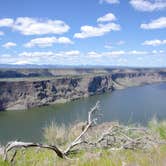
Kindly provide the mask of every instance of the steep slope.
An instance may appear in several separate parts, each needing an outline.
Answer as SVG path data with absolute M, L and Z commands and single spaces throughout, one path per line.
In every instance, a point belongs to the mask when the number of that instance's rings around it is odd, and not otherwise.
M 145 84 L 160 82 L 166 81 L 166 70 L 121 70 L 112 70 L 101 74 L 97 74 L 92 73 L 88 74 L 72 75 L 68 76 L 63 75 L 60 77 L 55 76 L 48 78 L 37 78 L 39 79 L 32 78 L 28 78 L 28 80 L 23 78 L 21 80 L 17 79 L 9 80 L 0 80 L 0 110 L 10 110 L 27 109 L 33 107 L 51 104 L 64 102 L 77 99 L 82 97 L 86 97 L 92 95 L 99 94 L 117 89 L 118 89 Z

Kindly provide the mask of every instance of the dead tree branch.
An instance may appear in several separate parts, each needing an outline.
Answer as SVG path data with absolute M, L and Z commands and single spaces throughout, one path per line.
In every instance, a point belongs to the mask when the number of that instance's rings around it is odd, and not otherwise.
M 8 160 L 8 152 L 12 150 L 12 149 L 25 148 L 36 147 L 43 148 L 54 151 L 57 155 L 57 156 L 61 158 L 65 158 L 65 156 L 62 150 L 56 146 L 54 145 L 55 146 L 40 144 L 36 143 L 26 142 L 12 141 L 14 142 L 9 142 L 4 149 L 4 159 L 5 161 Z M 14 156 L 13 155 L 11 160 L 13 161 L 16 155 L 15 153 Z
M 99 109 L 99 102 L 97 102 L 95 106 L 89 111 L 88 116 L 88 120 L 86 125 L 84 129 L 81 133 L 64 151 L 60 149 L 60 148 L 55 145 L 54 146 L 50 145 L 46 145 L 37 143 L 27 142 L 13 141 L 8 143 L 3 150 L 3 157 L 5 161 L 8 160 L 8 152 L 12 150 L 13 149 L 26 148 L 35 147 L 42 148 L 54 151 L 58 157 L 65 159 L 69 158 L 66 156 L 69 155 L 70 151 L 76 146 L 83 143 L 87 143 L 82 138 L 89 129 L 90 128 L 91 128 L 93 124 L 95 124 L 97 119 L 96 119 L 92 117 Z M 15 151 L 10 161 L 13 162 L 17 153 L 17 151 Z
M 85 141 L 81 140 L 84 135 L 89 129 L 91 127 L 92 127 L 93 124 L 96 124 L 96 120 L 98 119 L 93 119 L 92 115 L 94 115 L 96 111 L 97 112 L 99 109 L 99 102 L 100 104 L 99 100 L 94 107 L 89 111 L 88 116 L 88 120 L 86 125 L 80 135 L 70 144 L 64 152 L 65 155 L 67 155 L 74 146 L 75 148 L 75 146 L 84 142 Z
M 33 147 L 42 148 L 54 151 L 58 157 L 62 158 L 63 159 L 69 159 L 68 156 L 70 154 L 74 151 L 76 151 L 76 145 L 78 150 L 83 147 L 81 146 L 79 145 L 84 145 L 83 148 L 85 148 L 86 146 L 90 146 L 96 148 L 98 147 L 103 148 L 107 148 L 111 150 L 115 150 L 130 149 L 134 150 L 137 149 L 145 149 L 149 147 L 152 147 L 159 144 L 166 144 L 166 142 L 162 142 L 159 138 L 153 135 L 149 130 L 145 128 L 133 127 L 128 127 L 121 125 L 117 123 L 116 124 L 112 124 L 106 128 L 106 129 L 96 141 L 89 140 L 88 135 L 89 137 L 88 132 L 92 133 L 93 134 L 94 125 L 96 125 L 97 118 L 95 117 L 96 113 L 98 113 L 99 109 L 99 100 L 91 109 L 88 113 L 88 117 L 87 122 L 82 131 L 67 147 L 65 150 L 60 149 L 60 148 L 55 145 L 48 145 L 36 143 L 28 142 L 23 142 L 17 141 L 9 142 L 5 147 L 1 148 L 0 149 L 0 154 L 4 153 L 3 154 L 4 160 L 8 160 L 8 161 L 13 162 L 17 154 L 17 150 L 20 148 L 28 148 Z M 10 150 L 15 150 L 10 160 L 9 159 L 8 154 Z M 88 130 L 91 129 L 90 131 Z

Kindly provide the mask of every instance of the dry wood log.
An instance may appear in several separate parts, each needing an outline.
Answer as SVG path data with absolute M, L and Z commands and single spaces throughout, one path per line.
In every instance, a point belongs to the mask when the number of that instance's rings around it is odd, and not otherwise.
M 67 155 L 69 155 L 73 148 L 78 145 L 84 143 L 86 143 L 86 141 L 82 140 L 82 138 L 92 125 L 95 124 L 97 119 L 92 117 L 99 109 L 99 100 L 93 108 L 89 111 L 88 116 L 88 120 L 86 125 L 80 135 L 71 143 L 69 145 L 64 151 L 60 149 L 60 148 L 55 145 L 48 145 L 37 143 L 28 142 L 14 141 L 10 142 L 4 147 L 3 152 L 3 157 L 5 161 L 8 160 L 12 162 L 13 162 L 17 153 L 17 149 L 14 153 L 10 160 L 8 158 L 8 152 L 14 149 L 25 148 L 35 147 L 42 148 L 54 151 L 57 155 L 59 157 L 64 159 L 68 159 Z
M 96 147 L 104 148 L 108 148 L 112 151 L 120 150 L 125 149 L 133 149 L 131 150 L 140 149 L 145 149 L 149 147 L 152 147 L 159 144 L 166 144 L 166 142 L 165 141 L 161 141 L 158 137 L 154 136 L 149 130 L 145 128 L 133 127 L 128 127 L 121 125 L 117 124 L 117 123 L 108 127 L 108 130 L 104 131 L 99 138 L 98 137 L 96 141 L 91 141 L 87 139 L 89 130 L 90 128 L 93 129 L 93 126 L 97 124 L 96 123 L 97 119 L 95 115 L 98 113 L 99 109 L 99 102 L 97 102 L 95 106 L 91 108 L 91 109 L 88 113 L 88 119 L 86 125 L 82 128 L 82 132 L 69 144 L 65 150 L 60 149 L 58 146 L 54 145 L 48 145 L 37 143 L 27 142 L 13 141 L 8 143 L 5 147 L 1 148 L 0 149 L 0 154 L 4 153 L 3 154 L 3 156 L 4 160 L 8 160 L 8 161 L 13 162 L 17 154 L 17 150 L 20 148 L 26 148 L 35 147 L 43 149 L 47 149 L 55 152 L 58 157 L 65 159 L 69 159 L 68 156 L 69 155 L 75 151 L 76 151 L 76 146 L 78 151 L 79 149 L 84 147 L 80 146 L 80 145 L 97 148 Z M 9 159 L 8 154 L 11 150 L 15 150 L 13 154 Z M 93 132 L 92 130 L 89 132 Z
M 50 145 L 46 145 L 37 143 L 27 142 L 13 141 L 14 142 L 9 142 L 4 149 L 4 159 L 5 161 L 8 160 L 8 152 L 12 150 L 12 149 L 25 148 L 36 147 L 43 148 L 54 151 L 57 155 L 57 156 L 61 158 L 65 158 L 65 156 L 62 150 L 56 146 L 54 145 L 55 146 Z M 13 161 L 16 155 L 14 152 L 14 155 L 12 157 L 12 161 Z

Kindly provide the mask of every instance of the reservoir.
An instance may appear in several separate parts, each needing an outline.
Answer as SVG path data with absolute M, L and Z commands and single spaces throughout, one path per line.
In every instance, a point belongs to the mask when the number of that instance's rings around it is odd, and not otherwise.
M 12 111 L 0 112 L 0 144 L 4 144 L 9 141 L 12 141 L 17 139 L 21 141 L 29 141 L 38 142 L 42 141 L 42 132 L 44 127 L 48 125 L 52 122 L 59 124 L 63 124 L 68 125 L 80 121 L 86 121 L 88 112 L 93 105 L 99 100 L 101 104 L 100 105 L 102 117 L 99 118 L 99 123 L 107 121 L 119 121 L 120 123 L 127 124 L 135 123 L 136 124 L 146 125 L 154 116 L 159 120 L 166 119 L 166 83 L 159 83 L 161 84 L 146 85 L 138 87 L 133 87 L 121 90 L 117 90 L 112 92 L 81 99 L 63 104 L 58 104 L 49 106 L 45 106 L 22 111 Z

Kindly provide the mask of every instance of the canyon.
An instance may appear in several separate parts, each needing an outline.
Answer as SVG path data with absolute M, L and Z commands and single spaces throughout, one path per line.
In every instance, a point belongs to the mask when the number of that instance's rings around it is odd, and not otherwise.
M 123 89 L 129 87 L 162 82 L 166 82 L 166 69 L 131 69 L 133 68 L 118 69 L 113 69 L 0 69 L 0 110 L 23 110 L 31 108 L 40 106 L 66 102 L 93 95 L 98 95 L 107 92 L 111 93 L 114 90 L 119 89 Z

